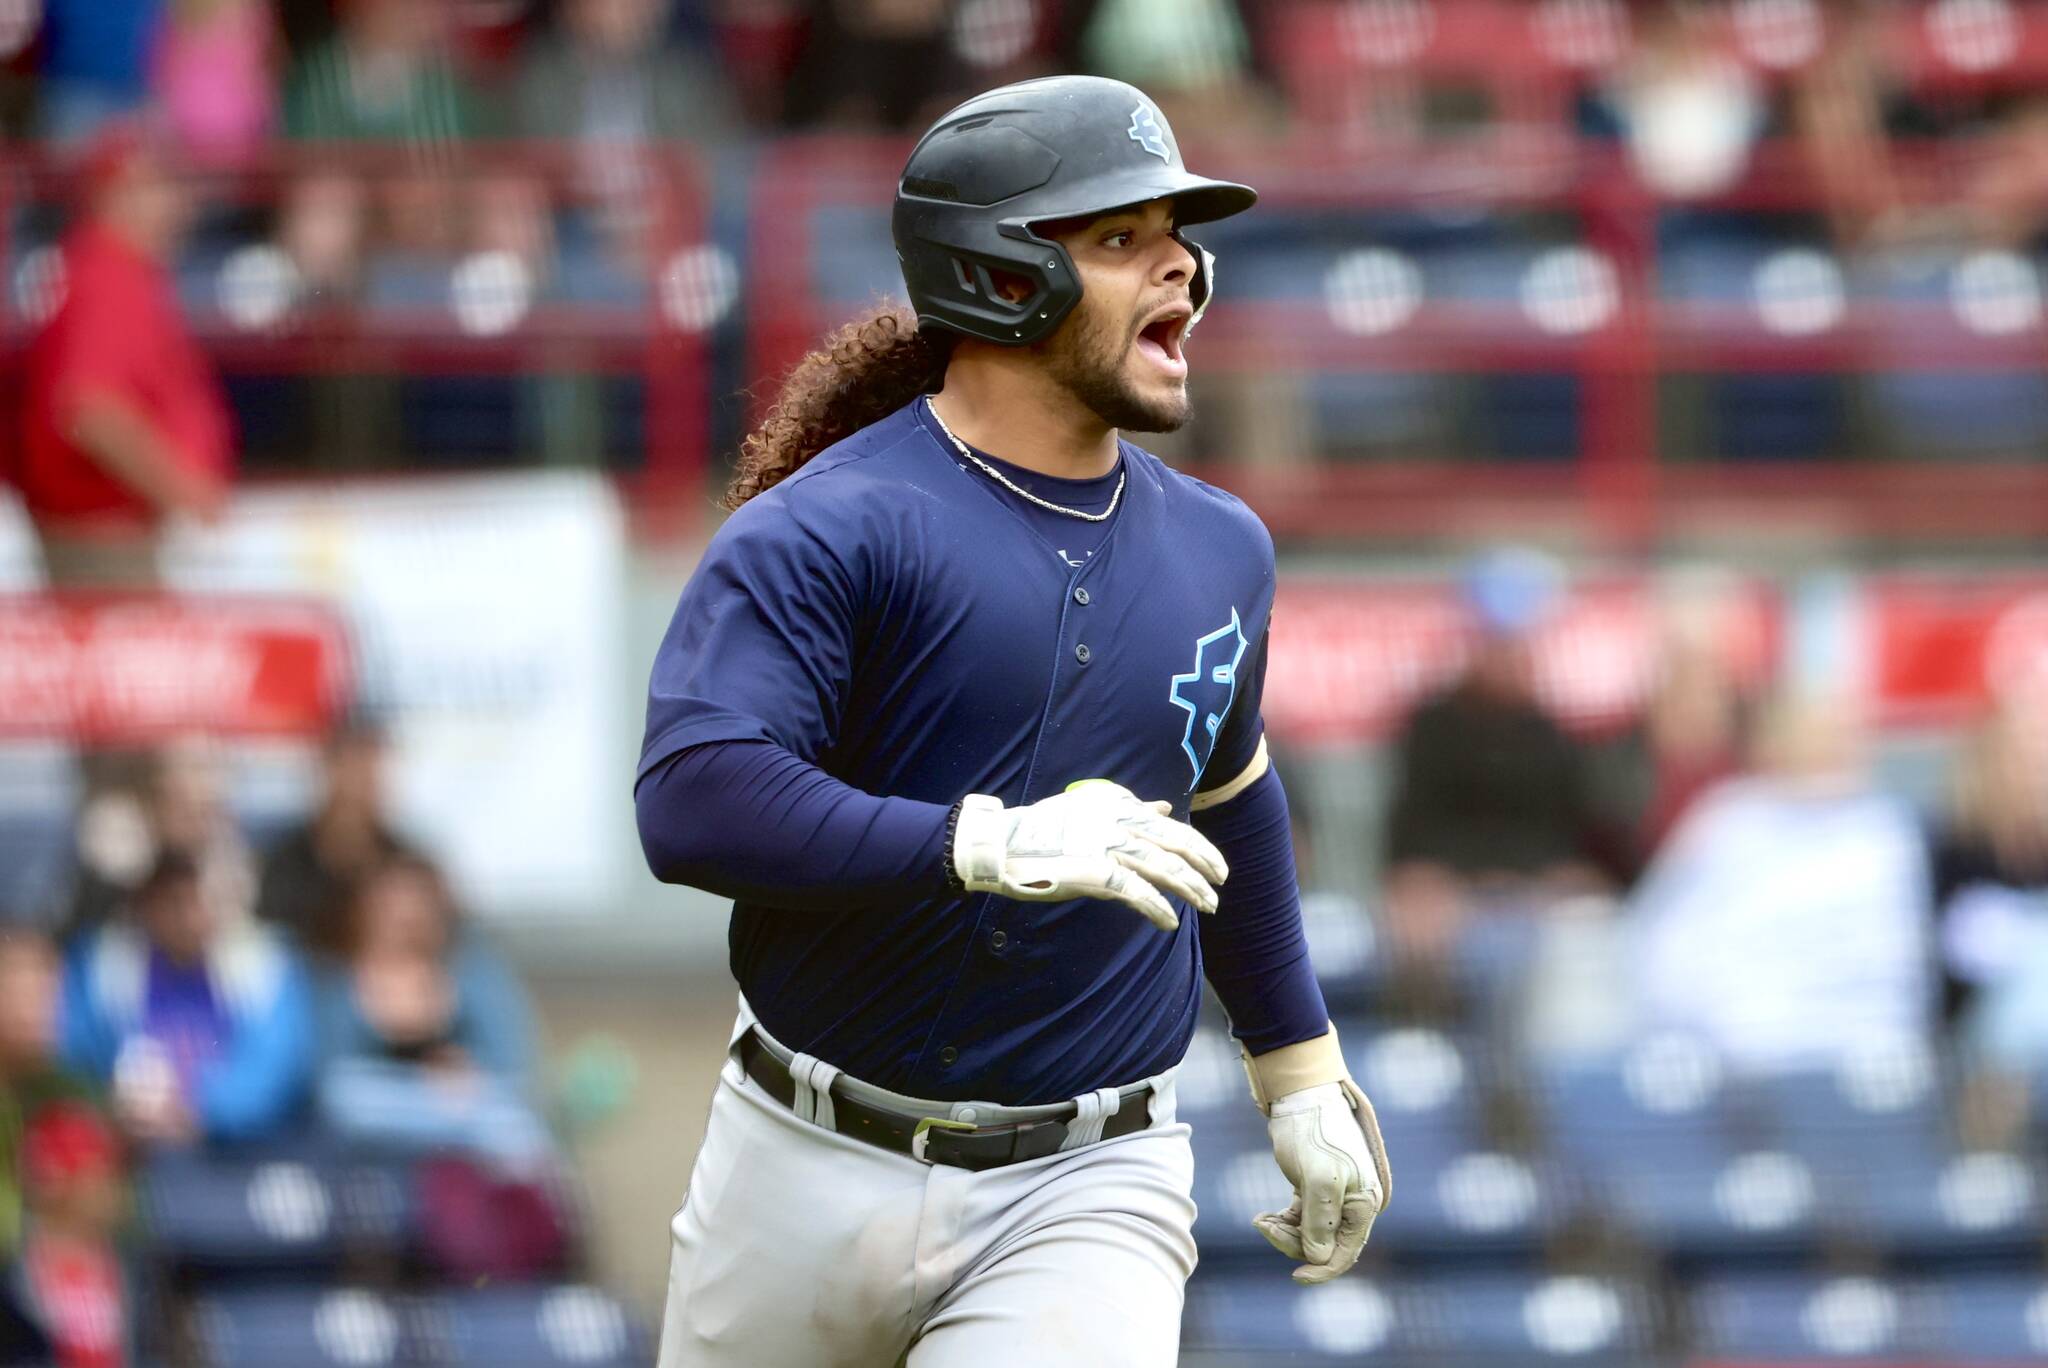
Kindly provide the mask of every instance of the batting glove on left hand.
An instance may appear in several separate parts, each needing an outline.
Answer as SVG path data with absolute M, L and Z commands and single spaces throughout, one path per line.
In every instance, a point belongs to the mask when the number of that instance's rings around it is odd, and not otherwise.
M 1277 1163 L 1295 1192 L 1288 1209 L 1254 1217 L 1254 1225 L 1279 1252 L 1304 1264 L 1292 1276 L 1304 1285 L 1326 1282 L 1348 1271 L 1358 1259 L 1374 1222 L 1391 1196 L 1392 1178 L 1385 1147 L 1371 1103 L 1349 1075 L 1334 1026 L 1325 1035 L 1257 1056 L 1243 1052 L 1254 1099 L 1266 1116 Z
M 1342 1275 L 1356 1263 L 1386 1197 L 1375 1157 L 1343 1083 L 1327 1083 L 1281 1098 L 1272 1104 L 1267 1127 L 1279 1167 L 1296 1192 L 1287 1210 L 1257 1216 L 1253 1224 L 1279 1252 L 1306 1265 L 1293 1273 L 1296 1282 L 1318 1284 Z
M 1128 790 L 1108 781 L 1086 781 L 1025 807 L 1009 808 L 989 795 L 970 795 L 961 804 L 951 856 L 956 874 L 969 891 L 996 892 L 1018 900 L 1043 901 L 1094 898 L 1123 902 L 1166 931 L 1176 930 L 1180 921 L 1166 895 L 1176 897 L 1210 913 L 1218 906 L 1215 888 L 1228 874 L 1223 857 L 1203 835 L 1170 816 L 1171 804 L 1143 802 Z

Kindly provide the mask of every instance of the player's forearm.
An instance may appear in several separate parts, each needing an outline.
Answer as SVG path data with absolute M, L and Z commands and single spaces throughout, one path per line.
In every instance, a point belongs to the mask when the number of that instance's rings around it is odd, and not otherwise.
M 1310 961 L 1303 929 L 1287 800 L 1277 773 L 1269 769 L 1252 784 L 1225 803 L 1195 811 L 1192 823 L 1220 849 L 1231 868 L 1216 914 L 1198 919 L 1206 975 L 1229 1015 L 1234 1033 L 1254 1055 L 1326 1034 L 1329 1016 Z
M 725 741 L 693 746 L 648 773 L 635 790 L 638 827 L 649 867 L 662 881 L 695 886 L 722 896 L 800 910 L 829 910 L 894 898 L 915 899 L 933 896 L 944 890 L 947 806 L 869 794 L 843 783 L 784 748 L 762 741 Z

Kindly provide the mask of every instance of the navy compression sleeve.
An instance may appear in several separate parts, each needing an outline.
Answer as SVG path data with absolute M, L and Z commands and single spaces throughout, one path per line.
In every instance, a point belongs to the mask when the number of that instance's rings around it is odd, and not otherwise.
M 1301 917 L 1288 804 L 1277 772 L 1271 769 L 1230 800 L 1194 813 L 1191 822 L 1219 848 L 1229 865 L 1229 877 L 1219 892 L 1218 912 L 1197 918 L 1206 975 L 1230 1017 L 1233 1032 L 1254 1056 L 1326 1034 L 1329 1028 L 1327 1009 L 1311 964 Z
M 891 899 L 914 900 L 944 892 L 948 806 L 869 794 L 843 783 L 781 746 L 761 741 L 717 741 L 689 747 L 649 772 L 635 789 L 639 834 L 651 870 L 664 882 L 692 885 L 722 896 L 799 910 L 826 910 Z

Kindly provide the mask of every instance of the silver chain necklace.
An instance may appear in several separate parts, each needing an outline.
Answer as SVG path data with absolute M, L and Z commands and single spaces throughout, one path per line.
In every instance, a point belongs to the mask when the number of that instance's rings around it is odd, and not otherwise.
M 1115 512 L 1125 485 L 1126 472 L 1120 471 L 1109 505 L 1101 513 L 1090 513 L 1061 505 L 1042 498 L 1019 486 L 979 456 L 956 436 L 937 413 L 930 396 L 926 396 L 927 412 L 961 455 L 1010 492 L 1031 503 L 1052 512 L 1088 522 L 1099 523 L 1108 520 Z

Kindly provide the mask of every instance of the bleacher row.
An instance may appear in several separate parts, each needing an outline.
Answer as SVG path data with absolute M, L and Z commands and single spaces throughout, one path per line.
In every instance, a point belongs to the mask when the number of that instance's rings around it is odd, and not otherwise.
M 648 1333 L 612 1296 L 582 1283 L 540 1278 L 447 1285 L 429 1271 L 424 1193 L 430 1170 L 411 1160 L 343 1151 L 325 1141 L 264 1147 L 246 1152 L 167 1151 L 148 1158 L 136 1180 L 136 1208 L 158 1292 L 180 1307 L 169 1316 L 175 1356 L 212 1368 L 304 1368 L 436 1364 L 499 1368 L 642 1368 L 652 1357 Z
M 1977 1149 L 1957 1130 L 1956 1074 L 1940 1052 L 1919 1041 L 1883 1041 L 1825 1068 L 1759 1078 L 1733 1077 L 1703 1043 L 1671 1035 L 1641 1039 L 1617 1058 L 1526 1060 L 1484 1026 L 1394 1024 L 1365 1012 L 1380 984 L 1369 938 L 1342 921 L 1357 909 L 1319 901 L 1310 908 L 1311 935 L 1353 1071 L 1374 1100 L 1395 1167 L 1395 1195 L 1355 1276 L 1333 1288 L 1297 1289 L 1250 1222 L 1286 1196 L 1232 1045 L 1214 1020 L 1199 1033 L 1179 1082 L 1180 1115 L 1194 1127 L 1200 1268 L 1190 1286 L 1184 1334 L 1190 1364 L 1265 1364 L 1283 1353 L 1348 1363 L 1936 1362 L 2011 1365 L 2048 1356 L 2048 1268 L 2043 1268 L 2046 1107 L 2019 1148 Z M 1515 978 L 1533 937 L 1496 927 L 1458 971 L 1475 1002 Z

